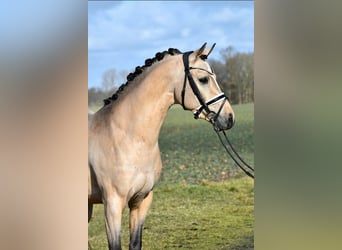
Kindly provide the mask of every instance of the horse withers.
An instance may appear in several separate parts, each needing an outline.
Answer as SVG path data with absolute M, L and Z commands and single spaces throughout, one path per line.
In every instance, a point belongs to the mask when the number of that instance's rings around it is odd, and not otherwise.
M 234 123 L 234 114 L 232 108 L 217 82 L 215 74 L 206 60 L 215 44 L 209 49 L 205 49 L 206 43 L 196 51 L 182 53 L 176 49 L 171 48 L 167 51 L 157 53 L 154 58 L 147 59 L 144 66 L 138 66 L 133 73 L 128 74 L 127 80 L 112 97 L 106 99 L 103 107 L 93 114 L 88 115 L 89 128 L 88 153 L 89 170 L 88 179 L 88 222 L 91 218 L 93 203 L 104 203 L 105 221 L 109 249 L 114 250 L 121 249 L 120 234 L 122 212 L 127 205 L 130 210 L 130 239 L 129 250 L 142 248 L 142 227 L 153 198 L 153 188 L 160 176 L 162 165 L 158 141 L 159 132 L 168 110 L 174 104 L 181 104 L 185 110 L 191 110 L 197 118 L 205 119 L 213 125 L 216 131 L 230 129 Z

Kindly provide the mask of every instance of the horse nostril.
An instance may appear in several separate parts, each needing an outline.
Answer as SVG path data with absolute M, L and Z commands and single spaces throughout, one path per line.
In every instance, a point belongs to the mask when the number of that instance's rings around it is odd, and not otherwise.
M 229 113 L 228 122 L 228 129 L 232 128 L 234 124 L 234 121 L 232 113 Z

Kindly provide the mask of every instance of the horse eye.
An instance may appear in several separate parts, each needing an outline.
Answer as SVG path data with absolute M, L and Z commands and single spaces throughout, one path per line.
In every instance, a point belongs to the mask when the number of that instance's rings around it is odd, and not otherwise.
M 199 81 L 204 84 L 207 84 L 209 79 L 207 78 L 209 77 L 201 77 L 203 78 L 199 78 Z

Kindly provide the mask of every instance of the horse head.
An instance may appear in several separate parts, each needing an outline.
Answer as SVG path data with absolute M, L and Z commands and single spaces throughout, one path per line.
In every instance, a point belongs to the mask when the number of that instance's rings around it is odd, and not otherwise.
M 213 124 L 216 131 L 230 129 L 234 124 L 234 112 L 227 98 L 221 89 L 216 79 L 216 75 L 206 59 L 207 59 L 215 46 L 215 44 L 209 49 L 205 49 L 206 43 L 196 51 L 190 51 L 182 54 L 184 72 L 184 81 L 180 81 L 175 91 L 176 101 L 182 105 L 185 110 L 191 110 L 194 114 L 196 119 L 198 118 L 206 120 Z

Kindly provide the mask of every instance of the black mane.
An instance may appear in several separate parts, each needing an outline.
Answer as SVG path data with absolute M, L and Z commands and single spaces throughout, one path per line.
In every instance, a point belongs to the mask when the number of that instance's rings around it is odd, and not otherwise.
M 170 48 L 166 51 L 156 53 L 155 57 L 146 59 L 145 61 L 145 65 L 136 67 L 134 72 L 127 75 L 127 82 L 121 85 L 118 89 L 112 96 L 107 98 L 103 100 L 105 106 L 116 100 L 121 92 L 125 89 L 126 86 L 130 83 L 139 75 L 143 72 L 144 72 L 145 68 L 149 67 L 155 63 L 155 62 L 160 61 L 166 56 L 164 55 L 173 55 L 182 54 L 182 52 L 177 49 L 173 48 Z

